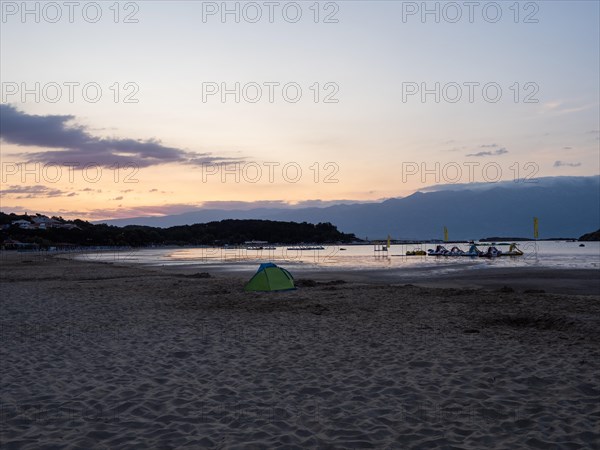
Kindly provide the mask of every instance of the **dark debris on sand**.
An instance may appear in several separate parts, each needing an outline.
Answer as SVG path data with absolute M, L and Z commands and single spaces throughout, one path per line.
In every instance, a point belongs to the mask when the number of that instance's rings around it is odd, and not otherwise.
M 346 284 L 346 281 L 342 280 L 335 280 L 319 282 L 311 279 L 299 279 L 294 282 L 296 287 L 302 288 L 307 287 L 330 286 L 334 286 Z

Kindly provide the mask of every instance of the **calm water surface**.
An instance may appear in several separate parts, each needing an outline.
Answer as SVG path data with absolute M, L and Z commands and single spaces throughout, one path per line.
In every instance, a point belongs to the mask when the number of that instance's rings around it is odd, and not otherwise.
M 268 261 L 293 266 L 295 270 L 324 270 L 407 269 L 442 272 L 470 269 L 484 269 L 490 267 L 575 268 L 600 269 L 600 242 L 586 242 L 582 248 L 578 242 L 551 241 L 553 242 L 522 242 L 517 245 L 525 254 L 519 257 L 481 258 L 455 257 L 406 256 L 406 251 L 435 249 L 436 244 L 406 245 L 392 245 L 388 252 L 375 252 L 373 245 L 359 245 L 325 246 L 324 250 L 291 250 L 286 247 L 277 247 L 272 250 L 252 250 L 244 248 L 157 248 L 83 253 L 77 259 L 148 265 L 149 266 L 170 266 L 185 265 L 202 269 L 218 267 L 222 269 L 243 271 L 256 269 L 257 264 Z M 455 245 L 467 251 L 469 245 L 465 244 L 446 244 L 448 249 Z M 496 246 L 502 250 L 508 250 L 508 246 Z M 488 246 L 481 245 L 478 249 L 486 250 Z

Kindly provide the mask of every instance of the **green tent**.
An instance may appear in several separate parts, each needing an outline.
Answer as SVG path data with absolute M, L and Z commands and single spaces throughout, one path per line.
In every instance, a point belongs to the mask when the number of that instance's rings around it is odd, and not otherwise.
M 272 263 L 261 264 L 257 272 L 245 286 L 245 291 L 271 291 L 290 290 L 295 289 L 293 278 L 291 274 L 286 270 L 279 267 Z

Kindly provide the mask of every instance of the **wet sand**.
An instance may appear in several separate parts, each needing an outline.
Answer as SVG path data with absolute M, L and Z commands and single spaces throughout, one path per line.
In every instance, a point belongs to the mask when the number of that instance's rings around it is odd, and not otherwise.
M 508 287 L 520 292 L 536 290 L 548 293 L 582 295 L 600 295 L 600 271 L 596 269 L 580 269 L 536 268 L 524 267 L 506 268 L 474 267 L 466 265 L 460 269 L 441 273 L 437 267 L 410 267 L 406 268 L 345 270 L 328 267 L 323 270 L 281 264 L 295 273 L 297 278 L 306 278 L 323 281 L 340 279 L 357 283 L 398 285 L 409 284 L 422 287 L 428 287 L 495 290 Z M 201 271 L 208 271 L 224 276 L 251 277 L 256 269 L 231 271 L 227 264 L 201 265 L 190 265 L 163 266 L 158 269 L 168 273 L 184 273 L 191 274 Z
M 200 278 L 184 268 L 152 269 L 2 253 L 1 258 L 1 411 L 0 448 L 274 448 L 506 448 L 594 448 L 600 441 L 600 296 L 556 293 L 563 289 L 594 294 L 595 284 L 587 281 L 590 273 L 500 272 L 458 282 L 455 288 L 411 286 L 410 279 L 358 279 L 355 272 L 301 273 L 298 290 L 279 293 L 244 293 L 245 274 L 211 273 L 211 278 Z M 515 292 L 497 289 L 505 285 L 513 287 Z M 524 293 L 542 289 L 547 293 Z

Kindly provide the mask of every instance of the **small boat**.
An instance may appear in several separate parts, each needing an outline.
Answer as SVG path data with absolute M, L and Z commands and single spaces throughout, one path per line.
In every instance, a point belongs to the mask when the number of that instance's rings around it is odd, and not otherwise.
M 444 246 L 440 245 L 438 245 L 435 250 L 430 249 L 427 251 L 427 255 L 430 256 L 446 256 L 449 252 Z
M 454 246 L 445 256 L 464 256 L 465 252 L 456 246 Z
M 341 248 L 338 250 L 342 251 L 346 251 L 348 249 L 344 248 Z
M 428 255 L 426 254 L 428 253 L 423 250 L 414 250 L 412 251 L 408 251 L 406 252 L 406 256 L 423 256 Z
M 468 251 L 463 253 L 461 256 L 476 257 L 481 256 L 482 252 L 479 250 L 475 244 L 472 244 Z
M 580 247 L 585 247 L 585 243 L 584 245 L 583 243 L 578 246 Z
M 325 250 L 325 248 L 321 246 L 300 246 L 296 247 L 291 247 L 287 248 L 287 250 L 292 251 L 304 251 L 321 250 Z
M 519 249 L 517 247 L 516 243 L 511 243 L 509 249 L 507 252 L 502 252 L 500 256 L 522 256 L 524 253 Z
M 491 258 L 498 257 L 502 255 L 502 252 L 499 250 L 494 246 L 490 246 L 487 251 L 488 252 L 484 252 L 479 255 L 481 257 L 486 257 Z

